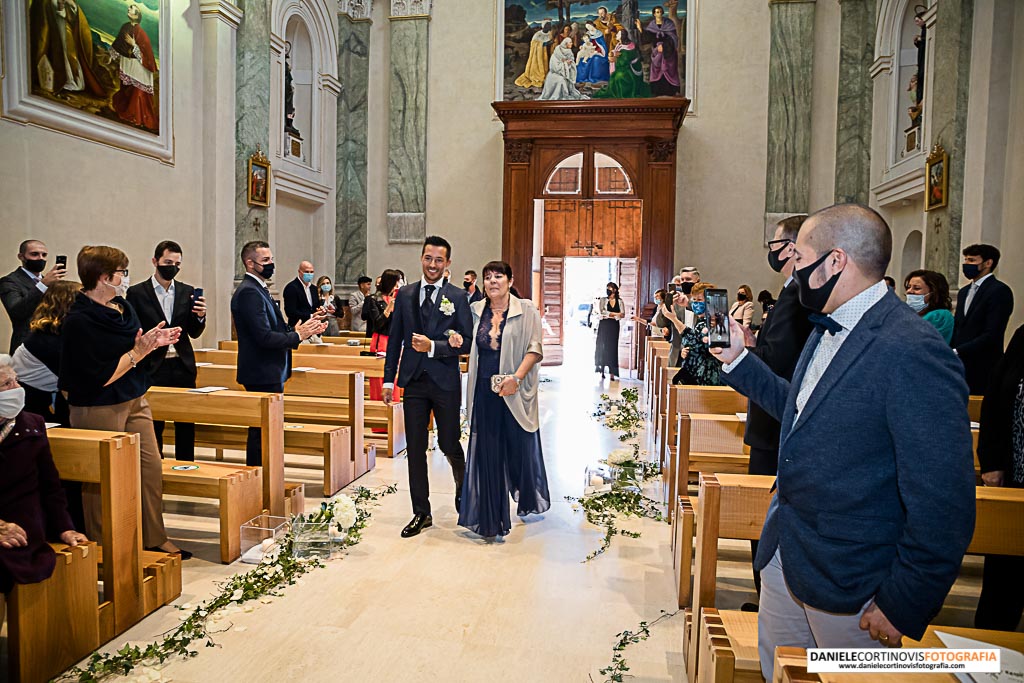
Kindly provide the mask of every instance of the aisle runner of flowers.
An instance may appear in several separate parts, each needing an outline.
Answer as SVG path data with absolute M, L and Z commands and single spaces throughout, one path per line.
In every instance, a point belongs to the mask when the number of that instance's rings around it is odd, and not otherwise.
M 268 544 L 257 567 L 218 584 L 218 593 L 195 606 L 187 604 L 179 607 L 182 624 L 164 635 L 164 639 L 145 646 L 126 644 L 113 654 L 94 652 L 85 665 L 68 671 L 57 680 L 89 683 L 117 675 L 122 676 L 134 675 L 137 680 L 162 681 L 158 667 L 176 656 L 191 658 L 200 654 L 192 645 L 203 642 L 206 647 L 216 647 L 212 635 L 232 629 L 231 614 L 254 611 L 257 602 L 264 603 L 281 594 L 285 587 L 296 583 L 299 577 L 326 564 L 321 557 L 299 551 L 301 545 L 307 547 L 306 536 L 323 536 L 329 539 L 331 548 L 339 552 L 357 545 L 371 518 L 370 510 L 382 497 L 397 492 L 397 484 L 373 489 L 357 487 L 354 498 L 342 494 L 322 504 L 321 509 L 313 513 L 293 517 L 288 532 L 277 542 Z M 240 625 L 235 631 L 245 630 Z

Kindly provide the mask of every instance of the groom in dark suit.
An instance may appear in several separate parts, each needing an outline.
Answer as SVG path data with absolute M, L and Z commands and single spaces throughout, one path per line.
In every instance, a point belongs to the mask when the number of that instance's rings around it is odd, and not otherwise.
M 424 242 L 421 258 L 423 276 L 420 282 L 403 287 L 398 291 L 392 316 L 383 381 L 383 400 L 391 404 L 395 380 L 404 390 L 403 401 L 413 518 L 400 534 L 405 538 L 415 536 L 432 524 L 429 490 L 427 456 L 430 416 L 433 411 L 440 446 L 451 464 L 456 488 L 456 510 L 460 507 L 465 458 L 461 442 L 461 380 L 458 357 L 470 351 L 472 340 L 472 316 L 465 292 L 441 281 L 451 261 L 451 246 L 444 238 L 430 235 Z M 463 343 L 456 349 L 449 344 L 449 335 Z
M 192 339 L 198 339 L 205 331 L 206 317 L 205 297 L 197 297 L 192 286 L 176 280 L 182 261 L 182 247 L 174 241 L 166 240 L 157 244 L 152 261 L 156 271 L 151 278 L 131 286 L 127 293 L 127 300 L 135 310 L 144 329 L 151 329 L 164 321 L 168 327 L 180 327 L 183 332 L 176 344 L 157 348 L 138 363 L 148 375 L 152 386 L 195 388 L 197 375 Z M 195 434 L 194 424 L 175 421 L 175 459 L 193 461 Z M 154 428 L 160 452 L 163 448 L 164 421 L 153 420 Z
M 898 647 L 904 635 L 920 640 L 956 578 L 974 530 L 975 490 L 972 443 L 967 412 L 967 389 L 960 364 L 939 334 L 890 291 L 883 279 L 891 255 L 892 235 L 882 216 L 869 208 L 853 204 L 828 207 L 809 217 L 799 232 L 793 259 L 800 300 L 815 325 L 789 382 L 742 346 L 742 330 L 732 322 L 732 346 L 711 351 L 726 363 L 721 378 L 764 408 L 781 423 L 777 490 L 766 517 L 756 560 L 762 581 L 758 628 L 761 669 L 766 680 L 773 680 L 775 646 L 833 648 Z M 921 396 L 942 409 L 941 419 L 930 419 L 920 412 Z

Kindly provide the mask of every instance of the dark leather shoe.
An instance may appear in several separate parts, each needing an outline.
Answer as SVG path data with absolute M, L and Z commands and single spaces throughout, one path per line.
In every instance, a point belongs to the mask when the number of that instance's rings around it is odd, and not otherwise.
M 412 537 L 417 535 L 423 530 L 432 526 L 432 519 L 431 515 L 415 514 L 410 523 L 405 526 L 401 532 L 401 537 L 406 538 Z
M 455 507 L 457 512 L 461 512 L 462 488 L 461 484 L 456 487 L 455 498 Z
M 179 554 L 183 561 L 191 559 L 194 555 L 189 551 L 180 548 L 176 551 L 168 554 Z M 153 547 L 151 548 L 145 548 L 146 551 L 155 552 L 162 552 L 166 553 L 169 552 L 164 550 L 159 547 Z
M 742 604 L 740 610 L 743 612 L 751 612 L 756 613 L 759 609 L 759 604 L 747 602 Z

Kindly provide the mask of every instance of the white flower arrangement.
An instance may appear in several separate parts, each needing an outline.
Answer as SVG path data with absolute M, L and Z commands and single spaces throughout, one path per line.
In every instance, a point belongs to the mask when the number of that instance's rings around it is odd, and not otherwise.
M 355 525 L 357 517 L 357 509 L 353 500 L 345 494 L 341 494 L 334 499 L 335 505 L 335 521 L 346 531 Z
M 443 296 L 439 306 L 440 311 L 446 316 L 452 316 L 455 311 L 455 305 L 445 296 Z
M 619 448 L 613 450 L 608 454 L 607 463 L 612 466 L 635 462 L 635 451 L 631 448 Z

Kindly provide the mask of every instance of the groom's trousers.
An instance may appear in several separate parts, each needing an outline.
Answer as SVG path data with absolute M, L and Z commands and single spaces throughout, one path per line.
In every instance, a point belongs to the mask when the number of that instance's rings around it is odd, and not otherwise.
M 457 492 L 461 486 L 465 471 L 465 455 L 460 441 L 461 431 L 461 389 L 443 390 L 426 373 L 422 373 L 404 388 L 403 403 L 410 485 L 413 513 L 431 515 L 429 491 L 427 451 L 429 444 L 429 426 L 431 413 L 433 413 L 438 435 L 438 443 L 451 465 Z

